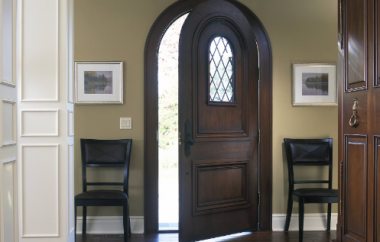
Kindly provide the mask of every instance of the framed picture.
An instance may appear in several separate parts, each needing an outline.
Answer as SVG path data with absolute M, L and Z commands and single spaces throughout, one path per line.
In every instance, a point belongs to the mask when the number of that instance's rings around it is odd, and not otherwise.
M 123 61 L 75 61 L 75 102 L 78 104 L 123 104 Z
M 337 106 L 337 85 L 336 64 L 312 63 L 297 63 L 293 65 L 293 106 Z

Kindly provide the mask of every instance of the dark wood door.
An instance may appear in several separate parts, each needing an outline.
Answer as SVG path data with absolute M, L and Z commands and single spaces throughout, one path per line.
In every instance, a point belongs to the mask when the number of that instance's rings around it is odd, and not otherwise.
M 258 221 L 258 119 L 258 54 L 254 35 L 249 23 L 242 12 L 228 2 L 219 0 L 211 0 L 200 4 L 192 10 L 183 27 L 180 40 L 179 53 L 179 118 L 181 135 L 180 158 L 180 241 L 191 241 L 205 239 L 245 231 L 257 229 Z
M 380 241 L 375 238 L 377 229 L 375 229 L 376 205 L 378 201 L 375 196 L 375 185 L 377 177 L 376 164 L 378 164 L 378 158 L 380 127 L 380 90 L 377 83 L 379 76 L 377 65 L 377 56 L 378 44 L 375 40 L 379 38 L 374 34 L 378 32 L 375 28 L 375 16 L 379 11 L 374 11 L 377 1 L 371 0 L 340 0 L 341 9 L 340 13 L 341 19 L 340 32 L 342 33 L 341 46 L 339 53 L 339 70 L 338 78 L 340 82 L 339 113 L 340 131 L 339 151 L 340 162 L 340 198 L 338 224 L 338 241 Z

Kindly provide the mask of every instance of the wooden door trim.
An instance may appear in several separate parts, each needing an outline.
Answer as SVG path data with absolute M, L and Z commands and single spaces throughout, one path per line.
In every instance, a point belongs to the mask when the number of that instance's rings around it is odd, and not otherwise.
M 157 58 L 158 48 L 162 37 L 168 26 L 180 16 L 194 8 L 198 4 L 208 0 L 180 0 L 167 8 L 155 21 L 148 35 L 145 47 L 144 62 L 144 74 L 145 78 L 144 89 L 144 163 L 144 213 L 145 233 L 154 233 L 158 232 L 158 151 L 157 134 L 158 120 L 157 73 L 158 67 Z M 259 103 L 261 112 L 259 115 L 259 121 L 261 128 L 261 141 L 259 149 L 260 163 L 259 161 L 260 175 L 259 185 L 261 193 L 261 204 L 259 212 L 260 216 L 260 230 L 264 231 L 268 231 L 272 230 L 272 51 L 269 37 L 262 23 L 252 11 L 242 4 L 234 0 L 226 0 L 237 7 L 245 16 L 250 24 L 258 43 L 260 55 L 260 86 L 261 90 L 259 94 L 260 98 Z

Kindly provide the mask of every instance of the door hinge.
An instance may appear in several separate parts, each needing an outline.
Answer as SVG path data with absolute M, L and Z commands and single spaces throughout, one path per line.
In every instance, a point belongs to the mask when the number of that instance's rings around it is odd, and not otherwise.
M 261 143 L 261 129 L 259 129 L 258 132 L 258 143 Z
M 261 194 L 259 191 L 257 195 L 259 196 L 257 196 L 258 200 L 257 203 L 258 201 L 258 205 L 261 205 Z
M 258 81 L 262 80 L 261 79 L 261 71 L 259 66 L 258 71 Z

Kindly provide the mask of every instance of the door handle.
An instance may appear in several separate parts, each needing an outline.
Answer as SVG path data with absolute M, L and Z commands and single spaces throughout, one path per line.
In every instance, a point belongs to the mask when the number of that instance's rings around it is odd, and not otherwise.
M 354 102 L 352 109 L 353 110 L 353 114 L 350 119 L 349 121 L 349 125 L 352 127 L 357 127 L 359 124 L 359 116 L 357 114 L 358 106 L 358 102 L 356 98 L 355 97 Z
M 187 119 L 185 123 L 185 153 L 186 157 L 189 157 L 191 152 L 191 150 L 190 146 L 194 144 L 195 142 L 191 137 L 191 122 Z

